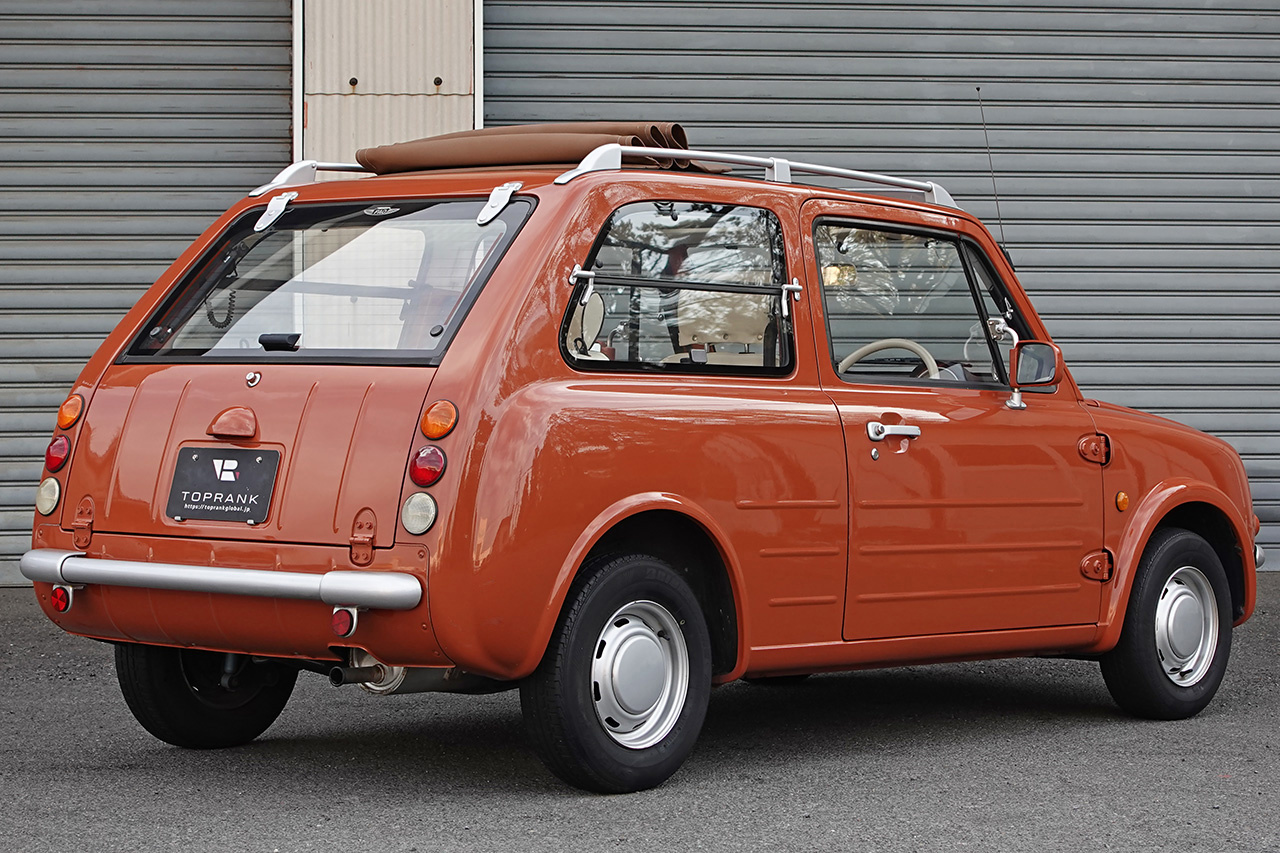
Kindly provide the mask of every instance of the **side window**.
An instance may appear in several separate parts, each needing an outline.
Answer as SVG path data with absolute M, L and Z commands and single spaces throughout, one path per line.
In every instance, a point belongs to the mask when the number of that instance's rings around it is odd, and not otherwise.
M 679 372 L 788 373 L 793 357 L 790 318 L 782 303 L 782 286 L 787 280 L 782 232 L 777 218 L 768 210 L 746 206 L 662 201 L 628 204 L 613 213 L 584 267 L 592 275 L 579 280 L 563 328 L 563 348 L 577 368 L 667 370 Z
M 977 290 L 981 298 L 986 316 L 991 320 L 1003 319 L 1016 335 L 1018 340 L 1028 339 L 1029 333 L 1023 320 L 982 253 L 971 245 L 965 245 L 965 252 L 971 270 L 976 280 Z M 1009 354 L 1015 343 L 1014 335 L 1006 334 L 995 336 L 997 352 L 1007 377 L 1009 364 Z
M 820 219 L 814 228 L 832 362 L 841 378 L 851 382 L 1001 383 L 1005 374 L 994 365 L 987 318 L 1000 316 L 978 308 L 958 243 L 940 236 L 882 229 L 851 223 Z

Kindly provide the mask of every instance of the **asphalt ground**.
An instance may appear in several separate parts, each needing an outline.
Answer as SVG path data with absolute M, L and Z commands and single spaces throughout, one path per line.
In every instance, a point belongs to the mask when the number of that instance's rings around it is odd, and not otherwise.
M 1057 660 L 1010 660 L 816 676 L 798 685 L 771 687 L 736 684 L 716 689 L 699 746 L 682 771 L 657 790 L 622 796 L 593 796 L 565 787 L 545 771 L 525 743 L 516 692 L 480 697 L 433 695 L 378 697 L 304 673 L 282 718 L 250 746 L 220 751 L 184 751 L 156 741 L 132 720 L 115 682 L 110 646 L 62 634 L 38 612 L 31 589 L 0 589 L 0 824 L 0 851 L 435 851 L 579 850 L 1156 851 L 1280 851 L 1280 574 L 1263 574 L 1256 616 L 1237 631 L 1226 681 L 1213 704 L 1194 720 L 1164 723 L 1128 719 L 1111 703 L 1095 663 Z

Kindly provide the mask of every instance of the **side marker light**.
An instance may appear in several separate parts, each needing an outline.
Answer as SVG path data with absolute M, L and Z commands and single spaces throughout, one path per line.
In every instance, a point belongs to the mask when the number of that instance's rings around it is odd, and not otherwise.
M 1115 504 L 1117 509 L 1122 512 L 1127 510 L 1130 504 L 1130 499 L 1127 493 L 1123 491 L 1117 493 L 1115 500 Z

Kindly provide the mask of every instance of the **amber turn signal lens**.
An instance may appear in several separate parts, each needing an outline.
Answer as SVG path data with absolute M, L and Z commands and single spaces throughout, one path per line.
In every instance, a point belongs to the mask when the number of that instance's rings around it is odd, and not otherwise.
M 1117 493 L 1115 500 L 1116 507 L 1120 511 L 1125 511 L 1129 508 L 1130 500 L 1126 492 L 1121 491 Z
M 440 400 L 431 404 L 424 412 L 421 423 L 421 432 L 429 439 L 436 440 L 444 437 L 452 431 L 457 422 L 458 414 L 456 406 L 448 400 Z
M 421 449 L 410 463 L 409 474 L 412 481 L 418 486 L 427 487 L 438 481 L 444 472 L 446 465 L 446 458 L 443 452 L 434 446 L 428 446 Z
M 68 429 L 78 421 L 84 409 L 84 398 L 78 394 L 72 394 L 60 407 L 57 414 L 57 424 L 59 428 Z
M 65 435 L 58 435 L 52 439 L 46 450 L 45 457 L 45 468 L 51 473 L 56 472 L 62 468 L 70 455 L 71 445 L 69 438 Z

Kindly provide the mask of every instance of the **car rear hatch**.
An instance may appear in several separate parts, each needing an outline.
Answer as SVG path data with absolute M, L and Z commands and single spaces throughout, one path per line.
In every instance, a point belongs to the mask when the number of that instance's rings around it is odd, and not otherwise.
M 337 544 L 349 542 L 359 514 L 370 510 L 378 521 L 376 547 L 390 546 L 408 451 L 434 368 L 273 364 L 249 369 L 242 365 L 115 365 L 103 379 L 87 414 L 68 485 L 63 524 L 72 527 L 83 499 L 92 499 L 92 529 L 105 532 Z
M 374 547 L 391 546 L 407 460 L 431 378 L 478 292 L 532 208 L 530 200 L 517 200 L 479 224 L 484 199 L 423 199 L 289 204 L 278 197 L 234 221 L 165 298 L 94 391 L 72 462 L 62 514 L 63 526 L 118 533 L 342 545 L 367 534 L 370 514 L 376 519 Z

